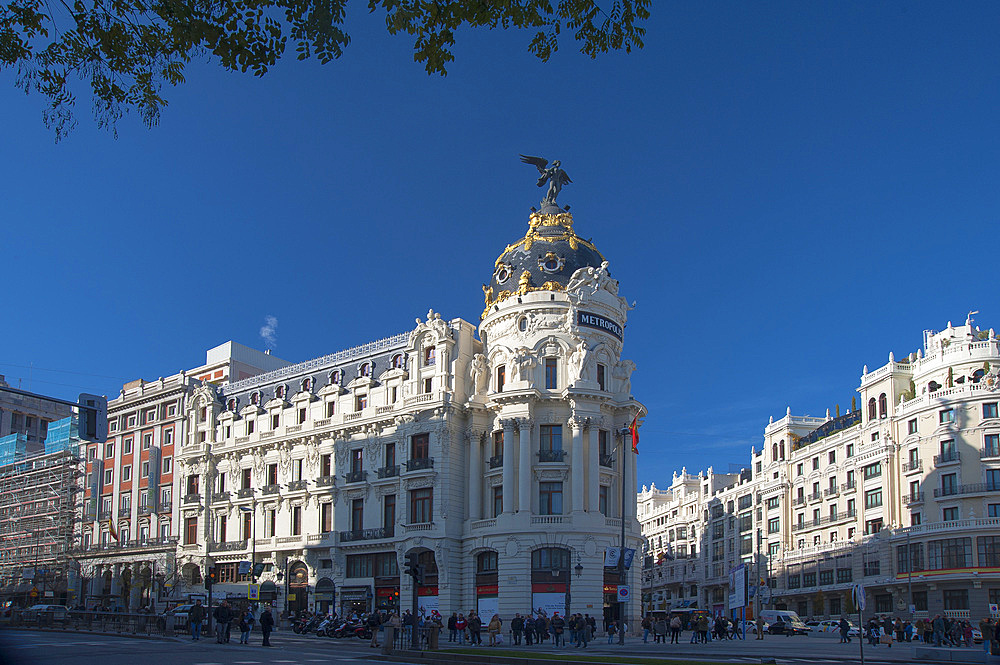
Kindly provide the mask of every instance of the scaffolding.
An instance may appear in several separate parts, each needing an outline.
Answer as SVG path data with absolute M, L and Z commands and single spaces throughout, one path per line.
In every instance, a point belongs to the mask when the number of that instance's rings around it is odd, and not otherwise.
M 76 507 L 83 471 L 78 421 L 76 415 L 50 423 L 44 444 L 30 444 L 21 433 L 0 438 L 0 601 L 10 601 L 22 605 L 38 603 L 72 604 L 70 577 L 75 575 L 69 553 L 74 538 Z

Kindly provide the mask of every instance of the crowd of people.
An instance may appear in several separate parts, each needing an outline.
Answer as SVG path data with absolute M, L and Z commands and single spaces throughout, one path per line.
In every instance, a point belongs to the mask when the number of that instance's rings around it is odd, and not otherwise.
M 532 646 L 550 642 L 555 647 L 585 648 L 596 636 L 597 628 L 596 619 L 588 614 L 573 614 L 563 618 L 558 611 L 549 616 L 544 610 L 539 609 L 525 614 L 517 613 L 510 619 L 509 634 L 513 645 Z M 484 628 L 488 636 L 487 646 L 499 646 L 503 644 L 504 622 L 498 614 L 494 614 L 484 626 L 484 621 L 474 609 L 466 613 L 452 613 L 447 622 L 449 634 L 448 641 L 462 645 L 483 646 L 482 635 Z M 610 639 L 616 633 L 617 623 L 611 622 L 604 627 Z
M 865 625 L 865 638 L 871 646 L 876 647 L 881 644 L 891 647 L 893 642 L 920 642 L 938 647 L 974 647 L 975 637 L 973 624 L 967 619 L 952 618 L 937 614 L 932 618 L 927 619 L 921 618 L 912 621 L 884 616 L 874 616 Z M 984 650 L 989 654 L 991 642 L 997 639 L 997 622 L 987 616 L 981 620 L 978 626 Z
M 250 635 L 255 625 L 259 620 L 262 634 L 262 646 L 270 646 L 270 635 L 274 627 L 274 618 L 268 605 L 264 605 L 260 612 L 258 620 L 252 605 L 241 611 L 236 610 L 224 599 L 220 604 L 213 608 L 212 617 L 214 623 L 217 643 L 229 643 L 234 628 L 240 632 L 239 644 L 249 644 Z M 190 608 L 187 618 L 193 641 L 200 641 L 203 626 L 208 616 L 208 610 L 202 603 L 202 599 L 197 599 L 194 606 Z

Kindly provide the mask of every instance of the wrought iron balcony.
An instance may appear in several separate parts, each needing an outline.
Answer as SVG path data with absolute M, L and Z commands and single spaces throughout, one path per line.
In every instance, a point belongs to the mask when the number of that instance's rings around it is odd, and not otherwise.
M 908 505 L 918 503 L 922 503 L 924 500 L 924 492 L 918 491 L 903 496 L 903 503 Z
M 288 483 L 288 488 L 290 491 L 294 491 L 307 489 L 308 484 L 308 480 L 295 480 Z
M 219 502 L 228 501 L 230 497 L 230 491 L 221 491 L 213 494 L 212 498 L 213 502 Z
M 935 498 L 947 496 L 958 495 L 979 494 L 989 492 L 1000 491 L 1000 486 L 992 483 L 973 483 L 975 484 L 953 485 L 934 489 L 934 494 Z
M 198 493 L 188 493 L 183 498 L 183 503 L 185 504 L 196 503 L 200 503 L 201 499 L 201 495 Z
M 400 465 L 383 466 L 377 470 L 377 475 L 379 479 L 398 477 L 400 470 Z
M 502 467 L 503 463 L 503 455 L 497 455 L 489 458 L 488 462 L 488 466 L 490 469 L 494 469 Z
M 841 485 L 841 491 L 848 491 L 852 490 L 856 488 L 856 484 L 855 480 L 850 482 L 846 482 Z
M 143 516 L 151 514 L 153 510 L 153 507 L 147 504 L 148 505 L 143 505 L 139 507 L 138 512 L 139 516 Z
M 828 497 L 835 496 L 839 494 L 839 487 L 830 487 L 824 491 L 824 496 Z
M 566 451 L 562 450 L 542 450 L 538 452 L 539 462 L 563 462 L 565 457 Z
M 352 483 L 361 482 L 367 479 L 367 471 L 361 470 L 349 472 L 345 474 L 345 481 L 348 483 Z
M 605 455 L 599 455 L 599 465 L 605 467 L 610 468 L 614 466 L 614 459 L 612 455 L 609 454 Z
M 817 501 L 821 499 L 821 493 L 817 491 L 807 496 L 807 498 L 810 502 Z
M 316 479 L 316 483 L 317 487 L 326 487 L 335 485 L 336 481 L 335 476 L 327 475 L 326 476 L 322 476 Z
M 961 457 L 959 451 L 950 451 L 933 457 L 935 467 L 946 464 L 960 462 Z
M 131 513 L 131 509 L 130 505 L 125 507 L 120 508 L 118 513 L 119 517 L 128 517 Z
M 280 484 L 267 484 L 262 489 L 262 494 L 267 495 L 275 494 L 279 493 L 280 489 Z
M 920 471 L 922 470 L 922 460 L 916 459 L 903 463 L 902 467 L 902 471 L 905 473 Z
M 376 528 L 352 530 L 341 531 L 339 534 L 340 542 L 352 542 L 378 539 L 390 537 L 393 533 L 387 533 L 387 529 L 383 527 Z
M 159 513 L 162 514 L 169 513 L 172 508 L 172 503 L 169 501 L 165 502 L 161 502 L 159 506 Z
M 806 500 L 805 496 L 796 496 L 793 500 L 793 505 L 804 505 L 806 501 Z
M 237 498 L 249 498 L 253 497 L 254 491 L 252 487 L 242 488 L 237 491 Z
M 981 457 L 984 458 L 1000 457 L 1000 446 L 984 446 L 981 450 Z
M 429 457 L 425 457 L 423 458 L 417 458 L 411 459 L 406 462 L 406 470 L 411 471 L 434 468 L 434 459 Z
M 248 541 L 244 539 L 245 540 L 230 541 L 218 543 L 214 543 L 211 550 L 220 551 L 241 551 L 247 549 Z

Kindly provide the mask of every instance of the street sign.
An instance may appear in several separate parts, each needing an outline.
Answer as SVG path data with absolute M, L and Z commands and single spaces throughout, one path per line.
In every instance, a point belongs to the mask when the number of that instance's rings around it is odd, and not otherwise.
M 852 596 L 854 604 L 858 609 L 863 611 L 866 607 L 866 600 L 864 587 L 860 583 L 856 583 L 852 589 Z
M 624 602 L 630 599 L 630 590 L 629 585 L 619 585 L 617 591 L 617 597 L 619 602 Z
M 251 562 L 247 561 L 239 561 L 238 564 L 238 575 L 246 575 L 250 573 L 251 567 Z
M 992 602 L 989 606 L 991 615 L 991 617 L 995 618 L 1000 617 L 1000 605 Z
M 259 591 L 260 585 L 256 584 L 248 584 L 248 600 L 253 601 L 259 601 Z
M 30 597 L 34 598 L 38 596 L 38 592 L 37 587 L 33 587 L 29 593 Z

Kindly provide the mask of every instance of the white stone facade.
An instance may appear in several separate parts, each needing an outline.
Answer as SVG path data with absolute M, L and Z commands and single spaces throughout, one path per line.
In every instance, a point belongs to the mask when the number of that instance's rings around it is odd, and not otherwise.
M 752 452 L 749 467 L 714 487 L 718 475 L 676 476 L 669 490 L 645 489 L 639 496 L 640 516 L 648 548 L 644 578 L 646 610 L 663 609 L 693 600 L 702 608 L 718 609 L 728 592 L 724 573 L 741 562 L 759 566 L 759 578 L 771 580 L 775 605 L 798 611 L 804 617 L 836 616 L 850 609 L 850 586 L 860 581 L 868 590 L 873 611 L 908 616 L 911 601 L 918 617 L 943 611 L 959 617 L 983 615 L 1000 597 L 1000 424 L 997 414 L 1000 343 L 993 331 L 983 331 L 969 323 L 939 332 L 925 331 L 923 348 L 898 363 L 891 353 L 886 366 L 862 373 L 855 410 L 832 417 L 787 416 L 766 425 L 762 450 Z M 679 557 L 680 547 L 693 548 L 696 537 L 698 556 L 692 560 Z M 697 594 L 678 594 L 684 584 L 697 586 Z M 906 545 L 912 547 L 914 570 L 909 572 Z

